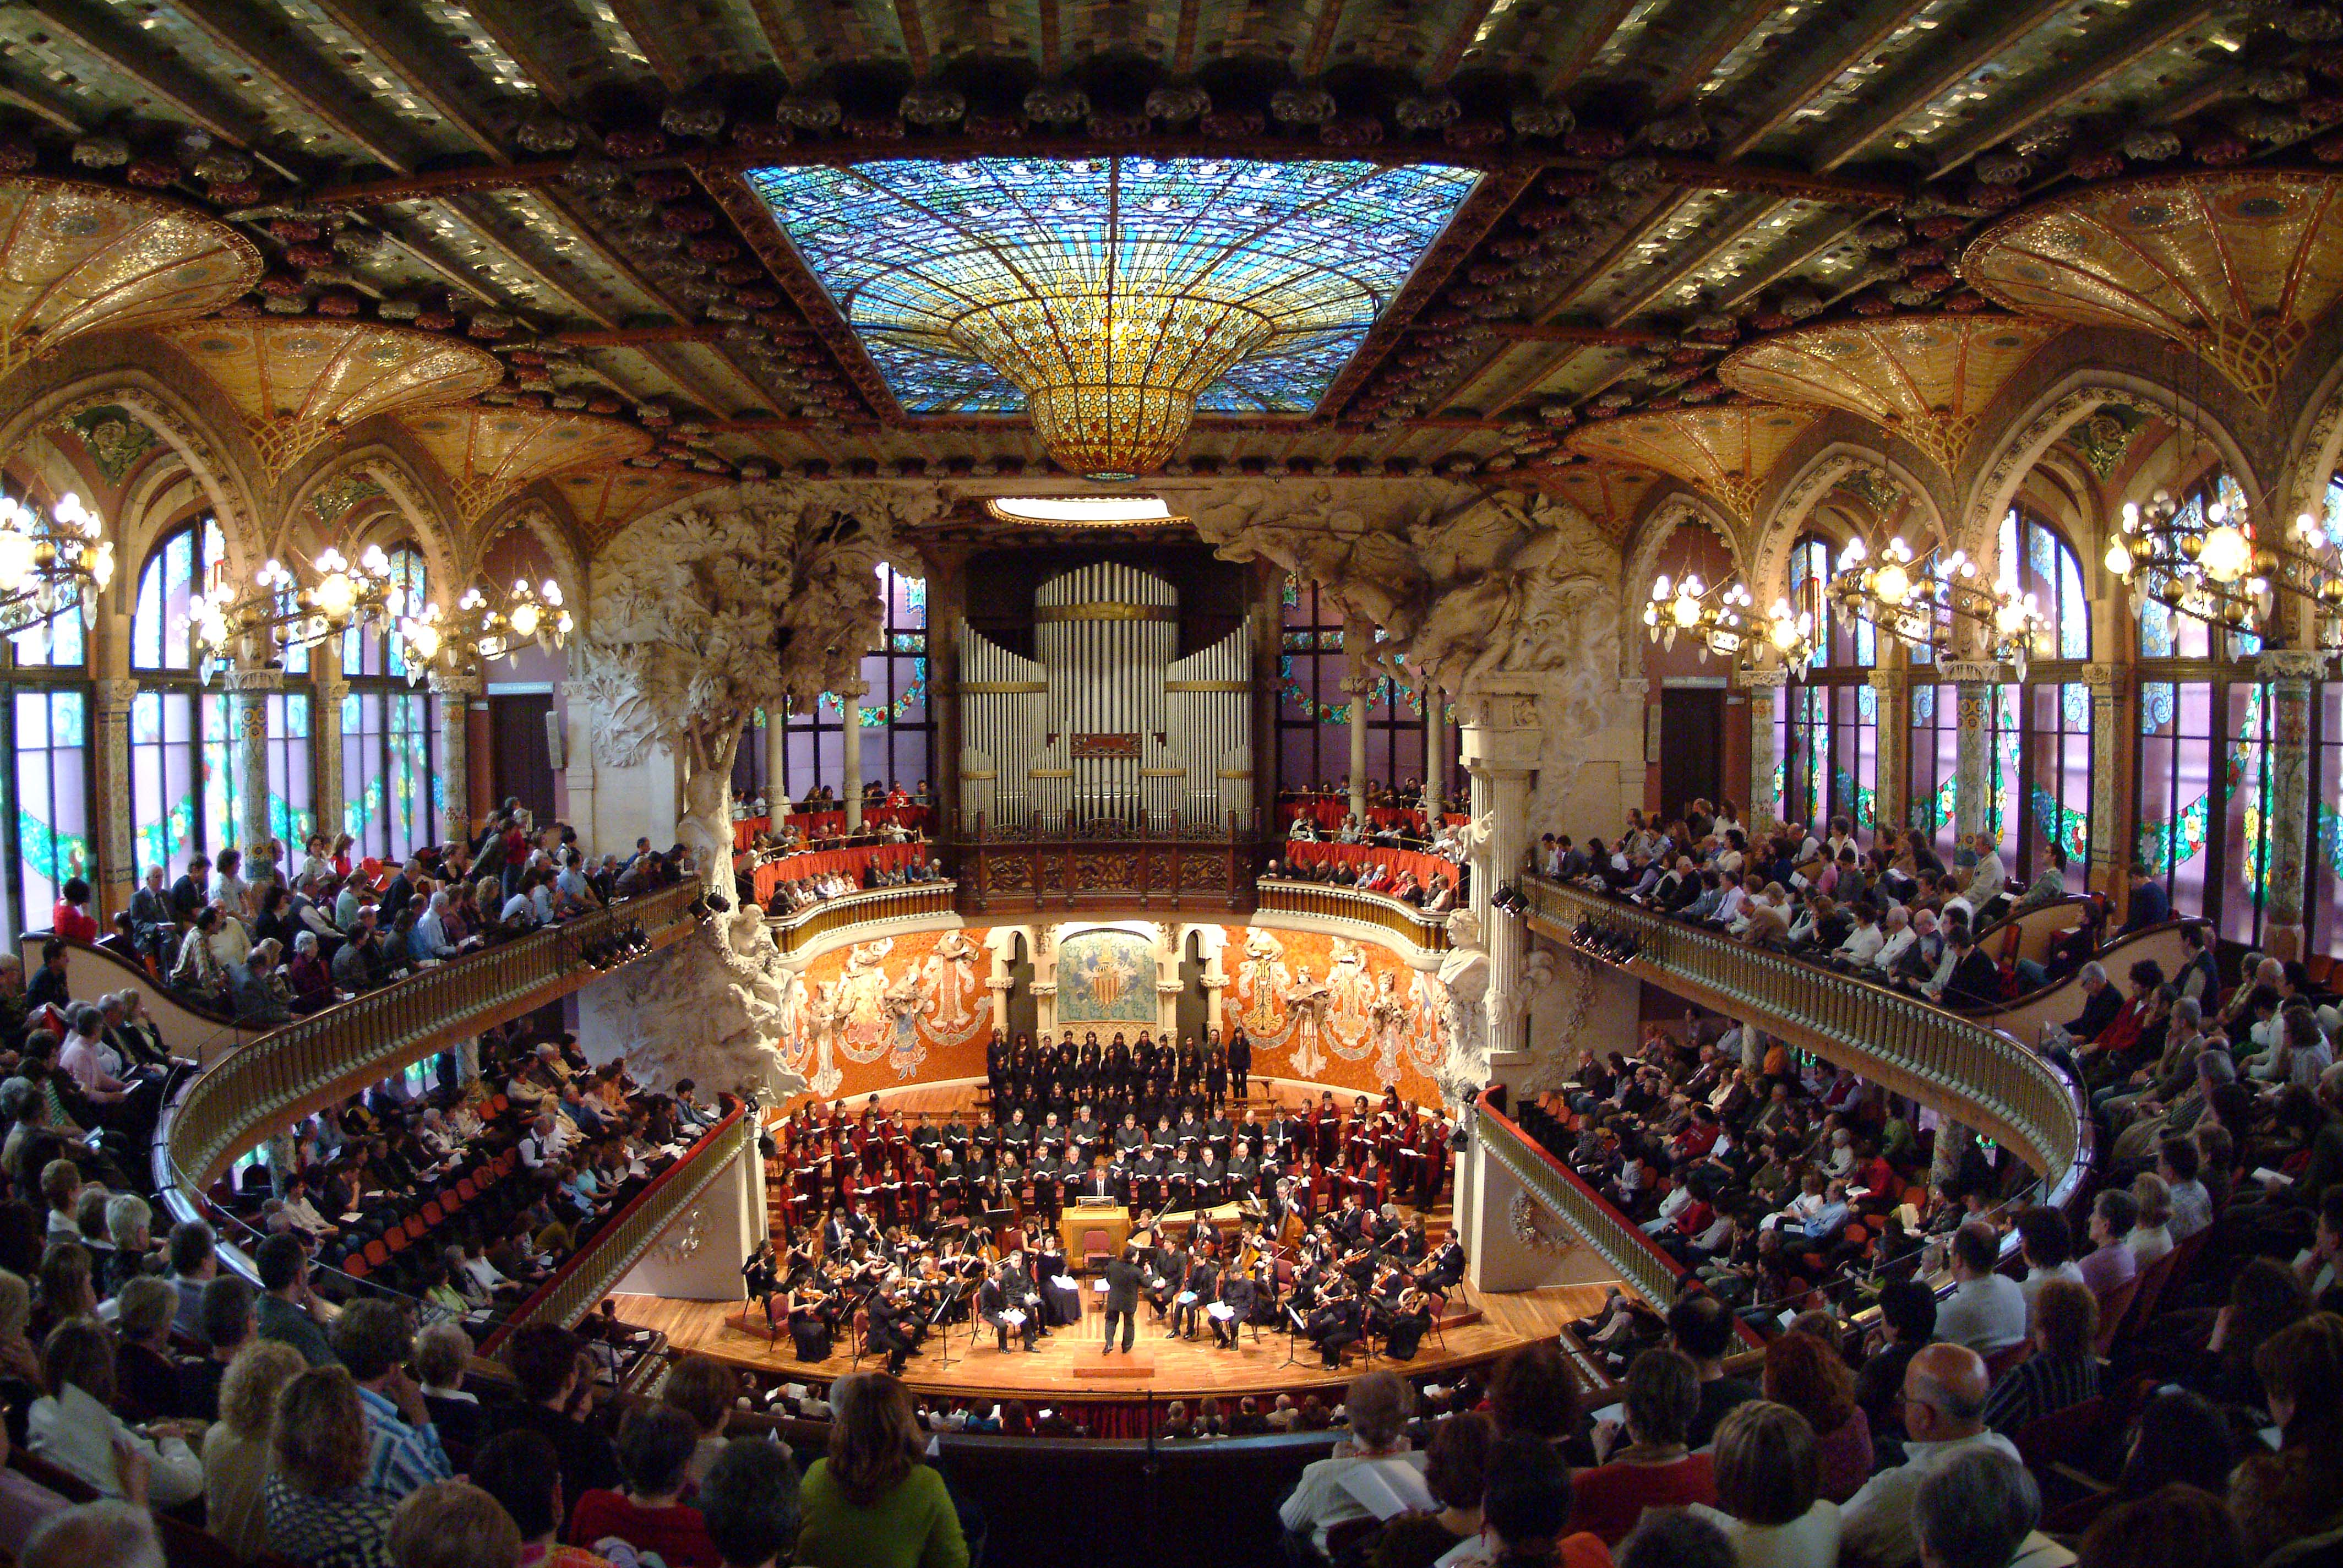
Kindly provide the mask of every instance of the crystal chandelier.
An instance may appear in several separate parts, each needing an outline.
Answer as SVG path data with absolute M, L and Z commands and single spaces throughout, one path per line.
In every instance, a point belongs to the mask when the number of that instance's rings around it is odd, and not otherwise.
M 207 684 L 219 663 L 243 651 L 270 664 L 280 660 L 286 651 L 314 647 L 352 627 L 389 626 L 403 611 L 406 590 L 393 580 L 391 563 L 379 546 L 368 546 L 355 564 L 329 546 L 314 561 L 315 580 L 305 586 L 274 557 L 264 563 L 254 580 L 254 592 L 232 597 L 222 583 L 210 592 L 195 594 L 188 602 L 187 621 L 199 654 L 199 679 Z
M 2178 505 L 2167 490 L 2157 488 L 2144 504 L 2127 501 L 2103 559 L 2107 570 L 2131 586 L 2136 616 L 2151 601 L 2238 635 L 2267 629 L 2274 616 L 2278 593 L 2288 593 L 2308 603 L 2316 618 L 2314 643 L 2322 647 L 2343 646 L 2343 557 L 2338 557 L 2338 540 L 2308 511 L 2298 515 L 2289 529 L 2276 540 L 2261 540 L 2243 506 L 2215 498 L 2199 511 Z
M 1766 649 L 1784 665 L 1805 672 L 1818 652 L 1813 638 L 1815 620 L 1811 611 L 1795 612 L 1787 598 L 1778 598 L 1771 610 L 1761 618 L 1755 613 L 1753 597 L 1737 578 L 1705 588 L 1696 573 L 1673 583 L 1664 573 L 1655 579 L 1643 615 L 1650 639 L 1672 650 L 1680 634 L 1694 638 L 1704 660 L 1712 654 L 1734 659 L 1739 668 L 1754 668 Z
M 102 519 L 84 507 L 76 494 L 64 494 L 47 515 L 9 498 L 0 498 L 0 634 L 11 633 L 43 622 L 60 610 L 78 604 L 85 625 L 95 625 L 97 595 L 110 584 L 115 566 L 113 544 L 103 538 Z
M 531 643 L 548 653 L 564 647 L 576 624 L 557 582 L 548 578 L 538 588 L 519 578 L 497 604 L 478 586 L 468 588 L 457 603 L 455 616 L 447 616 L 437 603 L 425 604 L 399 618 L 396 627 L 410 686 L 435 671 L 445 674 L 468 673 L 488 663 L 514 658 Z
M 1933 548 L 1922 558 L 1898 535 L 1872 560 L 1859 538 L 1849 542 L 1839 558 L 1828 591 L 1846 610 L 1910 646 L 1949 652 L 1955 623 L 1965 620 L 1981 630 L 1995 658 L 2016 666 L 2020 680 L 2047 623 L 2034 596 L 2007 582 L 1988 588 L 1977 584 L 1976 564 L 1958 550 L 1945 558 Z
M 1185 437 L 1201 395 L 1238 362 L 1270 340 L 1276 329 L 1271 318 L 1237 302 L 1148 286 L 1126 292 L 1109 281 L 1103 292 L 1085 292 L 1091 280 L 1069 274 L 1065 289 L 985 305 L 959 317 L 950 328 L 954 344 L 996 368 L 1025 394 L 1036 434 L 1057 464 L 1096 482 L 1127 481 L 1161 467 Z

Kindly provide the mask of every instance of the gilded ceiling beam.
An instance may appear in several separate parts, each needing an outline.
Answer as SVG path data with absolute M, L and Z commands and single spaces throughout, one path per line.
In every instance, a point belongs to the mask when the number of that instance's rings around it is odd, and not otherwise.
M 242 61 L 302 112 L 378 163 L 401 173 L 413 168 L 414 157 L 378 116 L 357 108 L 368 100 L 348 89 L 347 78 L 328 63 L 302 45 L 286 28 L 239 0 L 178 0 L 174 9 L 224 53 Z
M 157 52 L 143 34 L 121 23 L 103 6 L 85 0 L 44 0 L 39 11 L 41 21 L 110 66 L 165 109 L 219 139 L 240 148 L 252 146 L 252 129 L 246 116 L 198 76 Z
M 1884 0 L 1847 20 L 1845 45 L 1827 53 L 1818 49 L 1803 54 L 1803 64 L 1768 88 L 1760 109 L 1721 144 L 1719 154 L 1727 162 L 1741 158 L 1782 127 L 1822 89 L 1878 49 L 1929 4 L 1931 0 Z
M 468 67 L 455 61 L 432 61 L 410 40 L 433 34 L 427 26 L 382 26 L 384 13 L 379 7 L 342 0 L 312 0 L 321 13 L 382 60 L 446 123 L 470 142 L 478 152 L 499 166 L 512 162 L 501 141 L 447 84 Z
M 1986 7 L 1985 15 L 1991 24 L 1985 31 L 1940 38 L 1936 47 L 1916 53 L 1913 74 L 1899 90 L 1894 79 L 1883 86 L 1891 95 L 1827 142 L 1810 162 L 1817 171 L 1829 172 L 1870 150 L 1875 142 L 2035 30 L 2063 7 L 2066 0 L 2010 0 L 2003 8 Z

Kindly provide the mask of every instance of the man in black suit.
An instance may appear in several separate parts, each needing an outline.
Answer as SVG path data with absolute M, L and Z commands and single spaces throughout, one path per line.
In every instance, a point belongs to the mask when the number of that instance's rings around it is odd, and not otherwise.
M 1432 1252 L 1417 1280 L 1423 1290 L 1444 1294 L 1452 1291 L 1463 1277 L 1466 1262 L 1465 1251 L 1453 1229 L 1440 1246 Z
M 1178 1336 L 1192 1340 L 1195 1338 L 1198 1322 L 1204 1318 L 1207 1304 L 1216 1299 L 1220 1271 L 1212 1257 L 1210 1243 L 1200 1243 L 1192 1259 L 1181 1295 L 1190 1299 L 1178 1302 L 1174 1315 L 1174 1332 Z
M 1009 1337 L 1012 1326 L 1020 1332 L 1025 1352 L 1036 1354 L 1039 1328 L 1038 1315 L 1014 1299 L 1011 1288 L 1011 1270 L 1005 1262 L 997 1271 L 989 1275 L 978 1293 L 977 1309 L 980 1318 L 995 1328 L 999 1350 L 1005 1354 L 1009 1349 Z M 1013 1311 L 1019 1313 L 1022 1322 L 1012 1324 L 1008 1315 Z
M 887 1371 L 892 1375 L 900 1376 L 912 1347 L 905 1308 L 883 1290 L 871 1295 L 866 1307 L 865 1345 L 871 1353 L 885 1355 Z
M 1223 1350 L 1237 1348 L 1239 1330 L 1252 1318 L 1256 1300 L 1256 1289 L 1252 1279 L 1232 1264 L 1221 1277 L 1219 1302 L 1229 1310 L 1227 1317 L 1208 1314 L 1208 1320 L 1216 1342 Z
M 1136 1249 L 1127 1247 L 1110 1260 L 1106 1267 L 1105 1341 L 1101 1354 L 1113 1352 L 1117 1319 L 1121 1320 L 1123 1353 L 1131 1353 L 1135 1337 L 1135 1315 L 1141 1279 Z
M 1082 1177 L 1079 1184 L 1078 1197 L 1092 1199 L 1119 1200 L 1121 1195 L 1118 1191 L 1118 1185 L 1103 1153 L 1092 1159 L 1090 1173 Z
M 1175 1297 L 1183 1287 L 1189 1266 L 1189 1256 L 1183 1249 L 1174 1245 L 1157 1249 L 1152 1261 L 1153 1269 L 1148 1282 L 1147 1294 L 1159 1321 L 1167 1321 Z

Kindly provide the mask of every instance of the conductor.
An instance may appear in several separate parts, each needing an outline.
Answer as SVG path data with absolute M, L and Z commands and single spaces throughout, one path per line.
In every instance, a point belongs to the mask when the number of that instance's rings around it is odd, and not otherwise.
M 1038 1316 L 1012 1296 L 1010 1271 L 1005 1264 L 1000 1271 L 988 1276 L 978 1295 L 977 1309 L 980 1318 L 995 1328 L 999 1350 L 1005 1354 L 1009 1349 L 1009 1339 L 1012 1327 L 1021 1334 L 1025 1352 L 1037 1353 L 1036 1342 L 1040 1329 Z
M 1131 1354 L 1135 1336 L 1135 1315 L 1141 1279 L 1136 1248 L 1126 1247 L 1108 1262 L 1105 1272 L 1107 1286 L 1105 1303 L 1105 1342 L 1101 1354 L 1113 1352 L 1117 1318 L 1121 1319 L 1122 1352 Z

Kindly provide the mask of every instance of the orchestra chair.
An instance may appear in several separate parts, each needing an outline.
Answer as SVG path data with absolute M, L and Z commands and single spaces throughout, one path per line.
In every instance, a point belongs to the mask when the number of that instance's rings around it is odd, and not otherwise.
M 1443 1354 L 1448 1353 L 1444 1334 L 1444 1316 L 1449 1301 L 1444 1292 L 1427 1291 L 1425 1294 L 1433 1308 L 1432 1333 Z
M 1108 1232 L 1103 1227 L 1088 1227 L 1082 1231 L 1081 1243 L 1085 1273 L 1101 1274 L 1113 1255 L 1108 1245 Z
M 859 1363 L 868 1351 L 867 1341 L 869 1320 L 867 1308 L 858 1307 L 853 1315 L 850 1323 L 851 1352 L 851 1367 L 859 1370 Z

